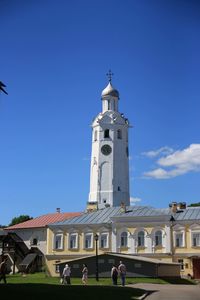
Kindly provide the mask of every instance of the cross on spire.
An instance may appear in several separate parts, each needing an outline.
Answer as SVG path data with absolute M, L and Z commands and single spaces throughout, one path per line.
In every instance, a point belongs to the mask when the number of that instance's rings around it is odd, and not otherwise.
M 106 74 L 108 78 L 109 82 L 111 82 L 112 78 L 113 74 L 114 75 L 110 69 L 107 74 Z

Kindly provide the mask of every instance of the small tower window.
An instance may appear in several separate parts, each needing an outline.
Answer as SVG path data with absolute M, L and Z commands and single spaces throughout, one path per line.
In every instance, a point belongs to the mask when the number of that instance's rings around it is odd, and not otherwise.
M 104 134 L 104 138 L 109 138 L 109 129 L 105 129 Z
M 129 156 L 129 151 L 128 147 L 126 147 L 126 152 L 128 158 Z
M 118 187 L 118 191 L 121 191 L 121 189 L 119 185 Z
M 118 139 L 122 139 L 122 132 L 119 128 L 117 131 L 117 137 Z

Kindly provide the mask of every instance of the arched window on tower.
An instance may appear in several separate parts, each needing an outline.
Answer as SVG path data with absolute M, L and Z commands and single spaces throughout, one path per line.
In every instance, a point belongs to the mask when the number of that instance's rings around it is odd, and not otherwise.
M 119 128 L 117 131 L 117 137 L 118 139 L 122 139 L 122 132 Z
M 109 129 L 105 129 L 104 134 L 104 138 L 109 138 Z

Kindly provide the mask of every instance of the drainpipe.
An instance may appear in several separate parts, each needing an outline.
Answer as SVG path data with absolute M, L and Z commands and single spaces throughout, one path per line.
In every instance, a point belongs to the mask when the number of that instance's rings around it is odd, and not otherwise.
M 175 261 L 174 258 L 175 251 L 174 246 L 173 232 L 173 228 L 175 220 L 173 216 L 171 214 L 170 221 L 170 241 L 171 249 L 170 253 L 171 251 L 171 257 L 173 263 Z

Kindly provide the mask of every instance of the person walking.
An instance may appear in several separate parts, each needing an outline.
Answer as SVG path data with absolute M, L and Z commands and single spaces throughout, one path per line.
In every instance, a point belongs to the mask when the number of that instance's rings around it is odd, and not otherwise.
M 0 282 L 3 278 L 3 280 L 5 284 L 7 283 L 6 279 L 7 265 L 7 261 L 6 263 L 7 259 L 6 258 L 2 256 L 2 262 L 0 264 Z
M 120 273 L 121 282 L 122 286 L 125 286 L 126 272 L 126 267 L 121 260 L 120 263 L 118 267 L 119 275 Z
M 114 265 L 113 264 L 111 271 L 111 276 L 113 285 L 117 285 L 118 274 L 118 270 L 116 266 Z
M 63 284 L 67 284 L 70 285 L 71 283 L 70 277 L 71 273 L 71 270 L 68 264 L 66 264 L 64 269 L 63 270 L 63 275 L 62 273 L 63 277 Z
M 85 286 L 87 284 L 88 280 L 88 269 L 86 264 L 83 264 L 82 275 L 82 282 Z

